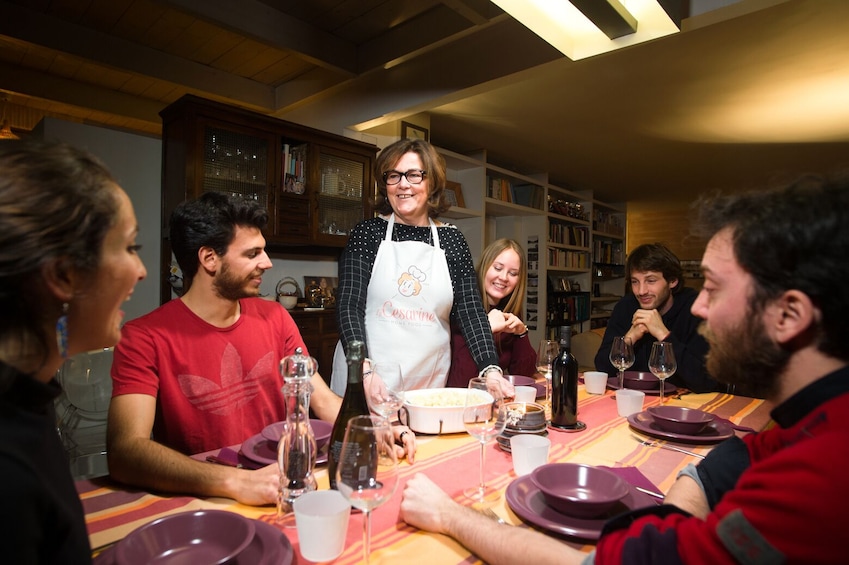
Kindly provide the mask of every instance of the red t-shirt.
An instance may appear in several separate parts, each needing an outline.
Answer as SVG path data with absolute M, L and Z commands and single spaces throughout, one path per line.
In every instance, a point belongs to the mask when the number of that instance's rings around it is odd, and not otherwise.
M 279 361 L 300 347 L 307 351 L 296 325 L 287 311 L 277 303 L 257 298 L 240 299 L 241 312 L 238 322 L 224 329 L 212 326 L 197 316 L 178 298 L 149 313 L 124 325 L 120 342 L 115 348 L 112 370 L 113 396 L 138 393 L 157 397 L 153 439 L 188 455 L 242 442 L 262 430 L 266 425 L 285 419 L 286 412 L 279 369 Z

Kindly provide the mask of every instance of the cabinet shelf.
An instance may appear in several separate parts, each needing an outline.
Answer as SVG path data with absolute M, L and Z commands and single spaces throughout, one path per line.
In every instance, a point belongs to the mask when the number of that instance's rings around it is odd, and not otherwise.
M 486 211 L 487 215 L 496 216 L 542 216 L 544 212 L 538 209 L 511 203 L 488 197 L 484 197 L 484 201 L 486 206 Z

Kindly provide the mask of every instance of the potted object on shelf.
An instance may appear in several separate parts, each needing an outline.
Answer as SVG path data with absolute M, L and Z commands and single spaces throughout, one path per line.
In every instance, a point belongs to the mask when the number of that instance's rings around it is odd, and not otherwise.
M 300 293 L 300 289 L 298 283 L 291 277 L 285 277 L 276 284 L 276 298 L 279 303 L 288 310 L 293 309 L 297 304 Z

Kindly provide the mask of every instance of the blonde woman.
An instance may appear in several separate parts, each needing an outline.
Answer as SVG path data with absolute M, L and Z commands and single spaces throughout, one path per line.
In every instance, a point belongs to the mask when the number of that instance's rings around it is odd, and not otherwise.
M 499 364 L 505 374 L 532 376 L 536 371 L 536 352 L 527 337 L 528 328 L 523 321 L 523 298 L 525 294 L 527 275 L 527 267 L 524 250 L 519 243 L 511 239 L 502 238 L 489 245 L 483 252 L 477 270 L 478 284 L 484 306 L 488 313 L 489 324 L 494 335 L 499 358 Z M 456 326 L 452 324 L 452 360 L 447 382 L 448 387 L 466 387 L 470 379 L 476 375 L 475 366 L 465 340 Z

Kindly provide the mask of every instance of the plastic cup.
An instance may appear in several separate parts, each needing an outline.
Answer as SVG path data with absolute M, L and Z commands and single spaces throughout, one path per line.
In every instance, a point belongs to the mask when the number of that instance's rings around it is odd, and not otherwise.
M 536 387 L 526 386 L 514 386 L 515 394 L 515 402 L 530 403 L 535 402 L 537 391 Z
M 628 389 L 621 389 L 616 391 L 616 396 L 617 408 L 619 416 L 626 417 L 642 411 L 645 395 L 643 391 Z
M 308 561 L 317 562 L 333 561 L 344 551 L 351 505 L 337 490 L 309 491 L 293 501 L 293 505 L 301 555 Z
M 535 469 L 547 463 L 548 459 L 551 442 L 548 438 L 537 435 L 527 434 L 511 436 L 510 441 L 513 468 L 517 476 L 522 476 L 530 473 Z
M 587 371 L 583 373 L 586 391 L 591 394 L 604 394 L 607 387 L 608 377 L 607 373 L 598 371 Z

